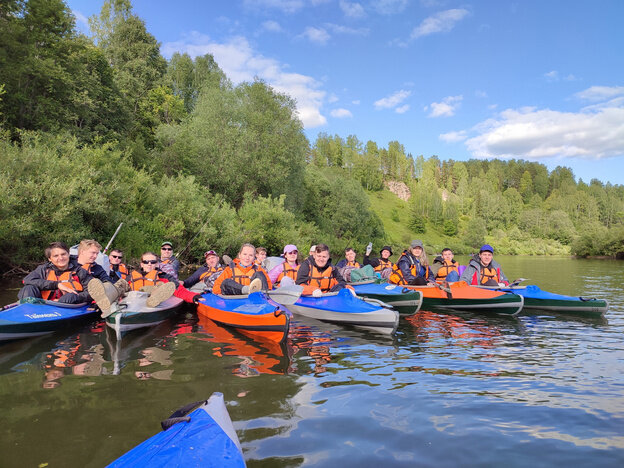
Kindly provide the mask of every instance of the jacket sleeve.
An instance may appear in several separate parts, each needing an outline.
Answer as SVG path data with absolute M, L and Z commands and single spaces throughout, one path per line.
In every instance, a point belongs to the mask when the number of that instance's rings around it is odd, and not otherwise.
M 347 261 L 346 259 L 342 259 L 334 266 L 337 268 L 342 268 L 347 265 Z
M 103 282 L 112 282 L 111 277 L 99 264 L 93 264 L 90 275 L 94 278 L 96 278 Z
M 379 265 L 379 258 L 374 258 L 376 257 L 370 258 L 369 256 L 365 255 L 363 258 L 363 266 L 370 265 L 374 268 L 378 267 Z
M 331 289 L 336 291 L 342 289 L 347 286 L 347 284 L 345 280 L 341 274 L 339 272 L 337 268 L 333 268 L 332 273 L 332 274 L 334 278 L 338 283 L 338 285 Z
M 509 282 L 509 281 L 505 274 L 504 274 L 500 264 L 497 264 L 497 267 L 500 273 L 500 278 L 501 282 L 503 282 L 507 283 L 508 286 Z
M 405 280 L 408 284 L 413 284 L 416 278 L 414 275 L 412 275 L 410 267 L 408 261 L 405 257 L 402 257 L 399 261 L 398 265 Z
M 193 274 L 183 281 L 183 284 L 185 288 L 191 287 L 200 281 L 200 278 L 203 272 L 204 273 L 207 269 L 208 268 L 201 266 L 203 267 L 198 268 Z
M 298 271 L 297 275 L 296 284 L 300 285 L 308 283 L 310 274 L 310 264 L 308 261 L 304 261 L 301 265 Z
M 23 285 L 32 285 L 38 287 L 41 291 L 48 290 L 54 290 L 58 289 L 58 281 L 47 280 L 47 264 L 42 264 L 37 267 L 31 272 L 23 279 Z
M 214 294 L 221 294 L 221 284 L 225 279 L 230 278 L 231 278 L 232 274 L 232 269 L 229 267 L 225 267 L 225 268 L 221 274 L 216 280 L 213 286 L 212 291 Z
M 184 300 L 184 301 L 189 303 L 193 303 L 193 299 L 198 293 L 191 291 L 187 289 L 180 283 L 180 284 L 174 292 L 174 296 Z
M 472 263 L 469 263 L 460 277 L 460 281 L 465 281 L 468 285 L 472 284 L 472 279 L 474 275 L 477 271 L 475 267 L 474 267 Z
M 435 281 L 436 277 L 436 275 L 432 270 L 431 266 L 430 266 L 426 269 L 428 273 L 428 277 L 426 279 L 430 281 Z

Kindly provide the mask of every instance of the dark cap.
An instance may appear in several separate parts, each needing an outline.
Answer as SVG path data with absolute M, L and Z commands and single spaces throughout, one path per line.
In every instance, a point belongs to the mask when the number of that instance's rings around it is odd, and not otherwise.
M 488 251 L 492 253 L 493 255 L 493 247 L 488 244 L 484 244 L 480 249 L 479 253 L 486 251 Z
M 161 244 L 161 248 L 162 247 L 166 245 L 168 245 L 172 247 L 174 245 L 169 241 L 165 241 Z
M 388 250 L 392 256 L 393 254 L 393 252 L 391 247 L 386 245 L 387 246 L 384 246 L 380 251 L 380 255 L 384 250 Z

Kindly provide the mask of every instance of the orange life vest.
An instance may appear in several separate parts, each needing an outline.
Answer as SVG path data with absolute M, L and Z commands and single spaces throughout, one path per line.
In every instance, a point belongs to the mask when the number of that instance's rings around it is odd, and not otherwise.
M 444 261 L 443 265 L 441 266 L 436 275 L 436 280 L 440 280 L 441 281 L 445 280 L 449 273 L 452 271 L 458 272 L 458 263 L 456 262 L 450 262 Z
M 113 270 L 112 264 L 110 269 L 120 276 L 120 278 L 125 279 L 123 280 L 127 279 L 127 278 L 130 273 L 126 265 L 122 263 L 121 262 L 118 266 L 118 270 L 117 271 Z
M 288 262 L 285 262 L 281 265 L 283 265 L 283 270 L 279 275 L 275 283 L 277 285 L 279 284 L 284 277 L 289 277 L 294 281 L 296 281 L 297 277 L 297 275 L 300 265 L 296 265 L 294 269 Z
M 144 275 L 134 269 L 130 275 L 130 279 L 129 284 L 131 289 L 135 291 L 139 291 L 142 287 L 147 286 L 153 286 L 159 281 L 158 272 L 157 270 L 153 270 Z
M 65 271 L 58 275 L 56 273 L 54 269 L 49 269 L 46 280 L 64 283 L 71 287 L 74 291 L 79 292 L 83 291 L 83 288 L 76 273 L 73 271 Z M 45 300 L 57 301 L 62 296 L 66 293 L 58 289 L 54 290 L 47 290 L 41 291 L 42 297 Z
M 389 260 L 385 260 L 381 258 L 379 258 L 379 265 L 374 268 L 375 273 L 376 272 L 380 272 L 387 268 L 391 268 L 395 265 Z
M 247 286 L 251 283 L 251 279 L 258 270 L 258 265 L 253 264 L 246 272 L 241 269 L 237 263 L 232 262 L 229 267 L 232 271 L 232 275 L 230 279 L 243 286 Z
M 393 265 L 392 269 L 392 273 L 388 279 L 390 283 L 401 285 L 408 285 L 407 281 L 404 277 L 402 272 L 399 266 L 400 261 L 403 256 L 407 256 L 410 262 L 410 271 L 413 276 L 416 277 L 420 276 L 419 271 L 420 263 L 414 263 L 412 257 L 407 255 L 406 252 L 403 252 L 397 263 Z M 429 278 L 429 266 L 425 267 L 425 274 L 424 278 L 427 279 Z
M 211 267 L 203 273 L 200 276 L 199 280 L 204 282 L 208 280 L 210 276 L 211 276 L 216 273 L 219 272 L 223 271 L 224 267 L 222 266 L 218 266 L 220 267 Z
M 485 285 L 492 286 L 497 285 L 500 281 L 500 271 L 492 267 L 491 262 L 488 267 L 481 266 L 481 275 L 479 285 Z
M 313 284 L 317 286 L 322 292 L 329 292 L 332 288 L 338 284 L 338 282 L 333 276 L 333 266 L 328 266 L 325 270 L 321 272 L 315 265 L 310 265 L 310 269 L 307 284 Z
M 348 260 L 344 266 L 359 268 L 361 268 L 361 265 L 356 261 L 350 262 Z

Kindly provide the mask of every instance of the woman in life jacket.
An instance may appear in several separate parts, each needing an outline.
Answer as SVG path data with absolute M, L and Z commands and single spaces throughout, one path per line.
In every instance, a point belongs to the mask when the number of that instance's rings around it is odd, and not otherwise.
M 18 293 L 18 298 L 21 300 L 29 297 L 38 298 L 72 304 L 90 302 L 91 300 L 87 291 L 87 285 L 91 277 L 88 272 L 80 267 L 75 259 L 70 258 L 69 249 L 64 242 L 52 242 L 45 250 L 45 255 L 48 261 L 40 265 L 23 279 L 23 286 Z
M 154 252 L 146 252 L 141 257 L 139 269 L 132 270 L 127 280 L 121 279 L 114 284 L 93 279 L 88 283 L 88 291 L 100 309 L 104 318 L 116 310 L 118 301 L 129 291 L 141 291 L 149 293 L 146 302 L 146 307 L 156 307 L 174 294 L 178 286 L 178 281 L 172 276 L 158 269 L 159 259 Z
M 282 257 L 284 257 L 285 261 L 271 269 L 268 274 L 271 281 L 274 287 L 278 287 L 282 285 L 288 283 L 294 284 L 297 278 L 297 275 L 300 265 L 298 258 L 298 249 L 296 245 L 289 244 L 284 247 Z M 292 282 L 288 280 L 282 282 L 285 278 L 289 278 Z
M 130 272 L 126 264 L 122 263 L 124 255 L 122 250 L 118 249 L 113 249 L 109 255 L 110 270 L 109 274 L 111 281 L 115 282 L 121 279 L 127 280 L 128 275 L 129 276 Z
M 501 268 L 500 264 L 493 259 L 493 248 L 487 244 L 481 247 L 479 254 L 474 256 L 470 261 L 460 278 L 461 281 L 466 281 L 469 285 L 491 286 L 508 285 L 509 283 Z
M 244 295 L 263 290 L 267 290 L 271 289 L 271 282 L 264 268 L 254 264 L 256 248 L 251 244 L 245 242 L 240 249 L 237 258 L 225 267 L 223 271 L 214 284 L 212 292 L 215 294 L 232 295 Z
M 388 280 L 390 283 L 402 285 L 424 285 L 435 280 L 435 278 L 429 266 L 427 256 L 422 241 L 418 240 L 413 240 L 410 245 L 409 249 L 406 249 L 401 255 L 397 263 L 393 266 L 392 273 Z
M 441 255 L 435 258 L 432 265 L 432 270 L 435 274 L 435 278 L 438 283 L 447 282 L 455 282 L 459 280 L 459 263 L 454 260 L 454 255 L 451 249 L 445 247 L 442 251 Z
M 380 251 L 380 258 L 371 258 L 369 257 L 372 250 L 372 242 L 369 247 L 367 247 L 365 255 L 363 259 L 363 265 L 371 265 L 377 273 L 381 273 L 385 270 L 391 270 L 394 264 L 390 259 L 391 255 L 393 254 L 391 246 L 384 246 Z
M 304 286 L 303 295 L 311 295 L 315 297 L 319 297 L 326 292 L 334 292 L 343 289 L 347 286 L 342 276 L 338 271 L 331 263 L 329 248 L 326 244 L 317 244 L 314 255 L 307 258 L 300 267 L 297 276 L 296 284 Z
M 183 282 L 184 287 L 194 291 L 202 293 L 211 291 L 216 280 L 220 275 L 224 268 L 224 266 L 220 264 L 220 260 L 218 255 L 214 250 L 210 250 L 204 253 L 205 265 L 200 267 L 190 276 Z

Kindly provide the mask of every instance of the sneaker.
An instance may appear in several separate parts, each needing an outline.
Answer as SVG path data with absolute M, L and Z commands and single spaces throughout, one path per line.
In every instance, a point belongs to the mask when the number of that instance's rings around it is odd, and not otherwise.
M 174 293 L 176 289 L 175 283 L 171 282 L 168 282 L 154 288 L 150 295 L 147 299 L 146 304 L 147 307 L 156 307 L 164 301 L 170 298 Z
M 249 287 L 250 286 L 246 285 L 242 287 L 241 292 L 242 295 L 248 295 L 249 293 Z
M 261 291 L 262 287 L 262 282 L 260 278 L 256 278 L 251 281 L 251 282 L 249 286 L 249 294 Z

